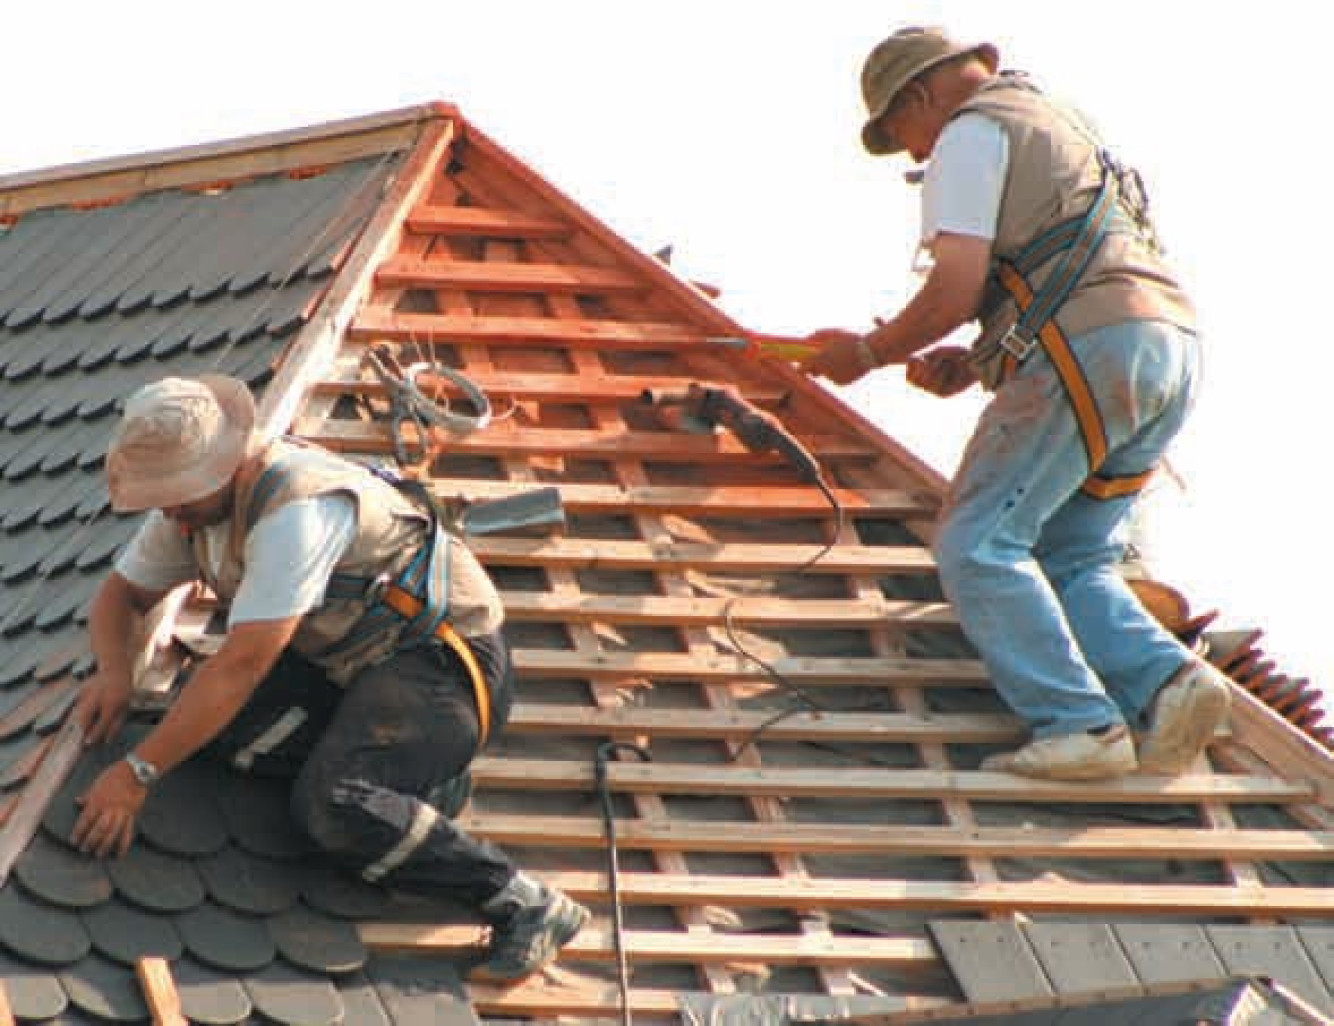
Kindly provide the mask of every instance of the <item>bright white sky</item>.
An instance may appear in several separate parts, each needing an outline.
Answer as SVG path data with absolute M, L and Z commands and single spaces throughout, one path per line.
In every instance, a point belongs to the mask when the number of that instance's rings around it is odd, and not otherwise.
M 300 0 L 43 4 L 14 0 L 7 5 L 0 91 L 7 103 L 0 173 L 277 130 L 440 99 L 456 103 L 468 118 L 647 251 L 673 242 L 680 273 L 722 287 L 724 308 L 750 328 L 795 334 L 830 325 L 861 327 L 899 307 L 908 295 L 917 206 L 895 163 L 861 152 L 858 72 L 868 48 L 901 23 L 935 23 L 999 45 L 1006 66 L 1026 69 L 1093 115 L 1124 159 L 1139 166 L 1150 186 L 1161 232 L 1198 302 L 1209 346 L 1205 394 L 1175 456 L 1188 491 L 1165 499 L 1155 550 L 1162 578 L 1186 589 L 1196 610 L 1222 609 L 1227 624 L 1263 627 L 1263 646 L 1284 671 L 1334 688 L 1334 630 L 1323 598 L 1334 563 L 1324 536 L 1328 428 L 1317 426 L 1334 368 L 1334 341 L 1317 303 L 1331 283 L 1321 248 L 1332 235 L 1323 135 L 1327 45 L 1331 20 L 1315 0 L 1274 0 L 1262 6 L 1139 0 L 1089 6 L 1049 0 L 754 3 L 714 0 L 636 3 L 625 0 L 382 0 L 357 6 Z M 899 372 L 885 371 L 846 396 L 873 420 L 948 473 L 981 403 L 971 396 L 941 401 L 907 389 Z

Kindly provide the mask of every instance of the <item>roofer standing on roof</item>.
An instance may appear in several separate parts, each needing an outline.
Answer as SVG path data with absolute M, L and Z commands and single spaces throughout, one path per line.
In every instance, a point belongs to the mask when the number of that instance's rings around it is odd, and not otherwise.
M 485 970 L 498 977 L 522 977 L 549 961 L 586 921 L 587 910 L 517 869 L 503 853 L 459 830 L 451 821 L 469 796 L 471 759 L 509 714 L 511 675 L 499 597 L 484 570 L 461 540 L 443 528 L 422 496 L 360 465 L 294 441 L 257 445 L 253 397 L 243 383 L 220 375 L 193 379 L 168 378 L 146 386 L 129 399 L 107 458 L 109 492 L 115 510 L 151 512 L 94 599 L 89 628 L 98 667 L 75 707 L 90 743 L 110 739 L 124 722 L 131 692 L 129 641 L 134 619 L 180 583 L 202 579 L 230 612 L 222 648 L 198 666 L 172 707 L 126 759 L 107 768 L 85 795 L 73 839 L 85 851 L 102 856 L 126 851 L 152 782 L 207 746 L 240 769 L 292 777 L 291 808 L 297 822 L 320 848 L 365 878 L 450 898 L 477 907 L 493 928 Z
M 934 27 L 898 31 L 873 49 L 862 71 L 862 89 L 869 115 L 861 137 L 872 154 L 907 153 L 928 163 L 923 181 L 921 242 L 933 261 L 921 288 L 897 316 L 865 335 L 831 328 L 810 337 L 820 348 L 804 367 L 843 385 L 887 364 L 907 364 L 907 380 L 940 396 L 954 395 L 977 381 L 995 393 L 966 448 L 939 525 L 935 552 L 942 584 L 1003 698 L 1029 725 L 1033 740 L 1020 750 L 986 759 L 982 767 L 1062 780 L 1111 777 L 1135 770 L 1138 758 L 1127 725 L 1146 728 L 1137 763 L 1146 772 L 1177 773 L 1194 760 L 1227 714 L 1230 686 L 1147 615 L 1116 571 L 1127 518 L 1136 495 L 1186 418 L 1199 375 L 1192 306 L 1158 251 L 1138 175 L 1118 164 L 1086 121 L 1015 73 L 998 73 L 999 51 L 989 43 L 962 45 Z M 935 343 L 974 318 L 983 329 L 971 349 Z

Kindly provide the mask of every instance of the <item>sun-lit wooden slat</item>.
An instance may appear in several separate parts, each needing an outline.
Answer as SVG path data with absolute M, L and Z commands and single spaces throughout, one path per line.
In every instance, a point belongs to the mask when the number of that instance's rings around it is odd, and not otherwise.
M 559 220 L 506 209 L 435 205 L 428 204 L 417 207 L 406 221 L 407 232 L 418 234 L 432 234 L 520 239 L 566 239 L 572 232 L 571 226 Z
M 968 856 L 1087 859 L 1153 858 L 1210 861 L 1228 857 L 1334 863 L 1334 833 L 1296 830 L 1242 830 L 1098 827 L 1071 829 L 880 825 L 865 824 L 713 822 L 678 819 L 663 824 L 624 820 L 617 825 L 617 846 L 625 850 L 663 850 L 761 855 L 781 851 L 810 854 L 889 855 L 935 858 Z M 460 827 L 502 845 L 551 845 L 563 847 L 601 849 L 606 845 L 605 829 L 600 819 L 574 817 L 471 812 L 460 819 Z
M 786 741 L 910 743 L 930 740 L 966 743 L 1008 743 L 1023 736 L 1024 730 L 1016 717 L 1005 714 L 958 713 L 929 715 L 862 711 L 854 712 L 787 710 L 780 715 L 774 710 L 643 708 L 629 706 L 601 709 L 527 702 L 517 703 L 505 727 L 510 733 L 608 737 L 650 735 L 655 738 L 689 738 L 746 741 L 761 735 L 767 740 Z
M 453 288 L 478 291 L 534 293 L 539 292 L 587 293 L 624 292 L 644 289 L 644 282 L 618 269 L 574 265 L 500 262 L 496 261 L 426 260 L 398 257 L 382 265 L 377 273 L 377 283 L 392 287 Z
M 941 628 L 958 626 L 957 617 L 948 603 L 885 600 L 869 601 L 834 599 L 729 599 L 709 597 L 680 598 L 659 596 L 630 596 L 584 593 L 574 596 L 507 590 L 502 595 L 509 619 L 516 621 L 603 622 L 629 624 L 681 626 L 721 625 L 726 618 L 735 623 L 760 627 L 827 628 L 853 628 L 892 625 L 904 628 Z
M 620 487 L 612 485 L 561 482 L 558 486 L 565 509 L 574 512 L 619 513 L 629 515 L 647 512 L 751 518 L 830 516 L 830 503 L 818 490 L 807 487 L 759 486 L 725 486 L 709 487 L 665 486 Z M 873 489 L 859 490 L 834 488 L 835 495 L 848 515 L 919 517 L 932 515 L 939 505 L 928 496 L 898 489 Z M 435 478 L 429 482 L 434 493 L 442 498 L 472 501 L 508 497 L 534 487 L 536 482 L 518 486 L 511 482 L 463 478 Z
M 542 401 L 550 403 L 639 402 L 645 389 L 673 391 L 684 390 L 696 377 L 672 377 L 657 375 L 602 375 L 590 378 L 576 374 L 548 374 L 533 372 L 478 372 L 470 366 L 467 372 L 468 379 L 503 406 L 503 399 Z M 380 381 L 354 377 L 327 377 L 316 384 L 314 391 L 316 395 L 352 395 L 384 399 L 388 394 L 388 388 Z M 418 382 L 427 393 L 453 397 L 462 394 L 458 386 L 427 371 L 419 374 Z M 785 392 L 772 388 L 744 386 L 739 390 L 750 401 L 762 406 L 774 406 L 784 398 Z M 402 352 L 403 363 L 410 364 L 419 361 L 424 356 L 409 345 Z
M 864 768 L 834 768 L 752 767 L 653 762 L 616 764 L 610 768 L 606 781 L 614 791 L 630 793 L 670 793 L 687 795 L 801 797 L 829 799 L 936 798 L 953 793 L 977 801 L 1179 804 L 1210 800 L 1240 802 L 1298 802 L 1312 798 L 1314 785 L 1272 778 L 1206 774 L 1171 777 L 1135 775 L 1110 780 L 1070 782 L 1030 779 L 999 772 Z M 593 791 L 593 766 L 577 761 L 483 757 L 473 765 L 476 784 L 513 790 L 552 789 Z
M 350 330 L 349 338 L 354 341 L 389 339 L 409 341 L 474 341 L 494 344 L 517 343 L 526 345 L 559 343 L 574 346 L 616 346 L 634 349 L 675 349 L 687 346 L 712 346 L 707 337 L 687 324 L 668 322 L 629 322 L 587 319 L 559 319 L 530 316 L 483 316 L 460 314 L 437 314 L 395 313 L 369 308 L 362 312 Z
M 800 567 L 806 572 L 833 574 L 855 571 L 873 575 L 934 573 L 936 564 L 929 550 L 923 546 L 840 545 L 826 551 L 823 545 L 759 544 L 712 544 L 689 542 L 662 544 L 631 541 L 572 538 L 530 538 L 495 535 L 472 538 L 469 546 L 486 565 L 548 567 L 570 569 L 653 570 L 780 573 Z M 811 559 L 822 552 L 819 560 L 810 566 Z
M 639 652 L 602 652 L 594 656 L 580 652 L 522 648 L 514 652 L 514 667 L 520 678 L 627 679 L 659 679 L 698 682 L 772 682 L 769 674 L 751 660 L 722 654 L 709 659 L 683 653 Z M 928 684 L 935 686 L 983 686 L 990 680 L 979 660 L 945 659 L 823 657 L 786 657 L 770 660 L 770 667 L 784 678 L 804 686 L 863 684 L 892 685 L 897 683 Z

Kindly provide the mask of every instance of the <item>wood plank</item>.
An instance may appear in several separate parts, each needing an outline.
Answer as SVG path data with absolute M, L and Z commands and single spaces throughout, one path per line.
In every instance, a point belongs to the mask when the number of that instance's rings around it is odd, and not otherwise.
M 593 458 L 631 457 L 696 462 L 726 462 L 744 459 L 750 464 L 782 464 L 781 457 L 774 453 L 756 454 L 745 448 L 731 432 L 709 435 L 662 431 L 627 431 L 612 433 L 594 430 L 543 428 L 503 431 L 484 430 L 461 436 L 438 427 L 429 430 L 439 448 L 452 454 L 521 456 L 562 455 Z M 393 442 L 388 422 L 305 417 L 297 421 L 293 433 L 334 452 L 393 453 Z M 819 459 L 870 459 L 876 454 L 859 441 L 829 435 L 804 439 L 805 446 Z
M 1024 924 L 1022 928 L 1032 951 L 1057 994 L 1067 995 L 1134 986 L 1138 980 L 1133 968 L 1120 948 L 1115 935 L 1106 923 L 1049 923 L 1033 922 Z
M 1145 986 L 1222 979 L 1226 974 L 1201 925 L 1165 923 L 1112 924 L 1120 945 L 1138 978 Z
M 779 741 L 898 743 L 931 740 L 959 743 L 1008 743 L 1024 736 L 1022 723 L 1010 714 L 915 714 L 888 712 L 789 711 L 777 719 L 774 710 L 647 708 L 624 706 L 600 709 L 521 701 L 513 710 L 505 731 L 515 734 L 626 738 L 649 735 L 655 739 L 680 738 L 750 741 L 761 731 L 765 739 Z M 1324 853 L 1334 861 L 1334 850 L 1324 849 Z
M 930 934 L 942 953 L 955 980 L 968 1002 L 1011 1001 L 1052 995 L 1053 990 L 1020 928 L 1014 922 L 982 922 L 938 920 L 927 924 Z
M 696 378 L 687 376 L 671 377 L 657 375 L 601 375 L 593 377 L 578 374 L 482 371 L 469 362 L 467 378 L 490 396 L 553 403 L 607 403 L 638 402 L 645 389 L 682 390 Z M 353 395 L 380 398 L 388 397 L 388 388 L 382 382 L 359 377 L 330 375 L 316 385 L 317 394 L 329 396 Z M 750 401 L 764 407 L 774 407 L 789 393 L 761 385 L 752 388 L 742 384 L 741 393 Z M 418 379 L 425 388 L 434 392 L 438 383 L 441 393 L 451 397 L 461 395 L 461 390 L 454 382 L 425 373 Z
M 712 544 L 677 541 L 658 543 L 566 537 L 534 538 L 495 535 L 470 538 L 469 547 L 487 565 L 580 569 L 651 570 L 666 572 L 700 569 L 718 572 L 780 573 L 805 564 L 824 549 L 824 545 L 776 544 Z M 836 545 L 802 573 L 841 574 L 855 572 L 878 576 L 888 574 L 932 574 L 937 569 L 929 549 L 919 546 Z
M 1031 881 L 969 882 L 878 879 L 795 879 L 791 877 L 621 872 L 620 895 L 625 903 L 661 906 L 710 905 L 739 908 L 779 908 L 791 911 L 873 909 L 926 911 L 937 915 L 954 912 L 1131 914 L 1161 916 L 1253 915 L 1259 908 L 1272 915 L 1329 915 L 1329 888 L 1277 886 L 1249 892 L 1227 885 L 1182 884 L 1126 886 L 1124 882 L 1100 883 L 1036 880 Z M 606 902 L 609 896 L 605 874 L 575 871 L 543 872 L 543 880 L 580 900 Z
M 478 236 L 515 239 L 566 239 L 574 232 L 570 225 L 557 219 L 498 208 L 450 206 L 429 203 L 417 206 L 405 224 L 410 233 L 461 236 Z
M 484 342 L 490 345 L 547 343 L 569 346 L 601 347 L 608 346 L 657 350 L 712 345 L 697 327 L 679 322 L 632 322 L 591 319 L 560 319 L 538 316 L 484 316 L 464 314 L 429 314 L 394 312 L 369 308 L 363 310 L 351 328 L 348 337 L 350 341 L 402 340 L 431 342 L 438 339 L 461 342 Z
M 1334 752 L 1323 746 L 1243 688 L 1233 686 L 1230 717 L 1234 742 L 1250 749 L 1277 771 L 1292 778 L 1316 781 L 1318 802 L 1325 807 L 1334 806 Z
M 474 291 L 533 293 L 550 292 L 573 294 L 642 291 L 646 286 L 644 282 L 618 269 L 564 264 L 422 259 L 398 256 L 381 265 L 376 274 L 377 283 L 386 287 L 457 288 Z
M 933 856 L 1048 857 L 1095 859 L 1152 858 L 1215 861 L 1234 853 L 1242 857 L 1330 862 L 1329 839 L 1314 838 L 1302 831 L 1224 831 L 1147 828 L 1094 827 L 1068 830 L 1021 827 L 927 827 L 871 824 L 708 822 L 677 819 L 662 824 L 628 821 L 617 827 L 618 846 L 625 850 L 667 850 L 764 854 L 783 851 L 820 854 Z M 458 820 L 464 830 L 505 846 L 547 845 L 554 847 L 605 849 L 605 832 L 600 820 L 567 816 L 525 815 L 471 811 Z
M 76 718 L 71 715 L 64 722 L 59 731 L 43 743 L 46 753 L 0 833 L 0 889 L 4 886 L 17 859 L 27 847 L 37 829 L 51 799 L 63 784 L 83 749 L 83 732 Z
M 1289 989 L 1327 1015 L 1334 1014 L 1334 997 L 1311 961 L 1296 931 L 1289 925 L 1270 926 L 1251 924 L 1207 924 L 1204 929 L 1227 973 L 1231 975 L 1268 977 Z M 1328 903 L 1326 916 L 1334 904 Z
M 933 968 L 938 960 L 930 943 L 916 938 L 850 936 L 846 937 L 792 935 L 671 932 L 628 930 L 622 934 L 626 956 L 632 961 L 644 963 L 688 963 L 703 964 L 758 963 L 770 965 L 816 965 L 877 966 L 919 971 Z M 358 927 L 362 942 L 376 950 L 406 950 L 456 956 L 477 950 L 486 940 L 482 929 L 476 926 L 403 923 L 363 923 Z M 611 931 L 585 928 L 561 952 L 562 961 L 608 962 L 615 959 L 615 940 Z
M 154 1026 L 188 1026 L 168 962 L 163 957 L 141 957 L 136 964 L 136 974 Z
M 5 984 L 3 980 L 0 980 L 0 1026 L 16 1026 L 16 1022 Z
M 709 597 L 684 598 L 646 595 L 633 596 L 580 593 L 571 595 L 506 590 L 501 593 L 509 621 L 611 623 L 683 627 L 721 625 L 729 615 L 732 623 L 771 628 L 848 629 L 893 626 L 901 629 L 958 627 L 958 618 L 947 603 L 888 600 L 865 602 L 849 599 L 795 599 L 755 598 L 729 599 Z
M 1310 799 L 1311 785 L 1261 777 L 1199 775 L 1170 778 L 1133 775 L 1112 780 L 1069 782 L 1028 779 L 1000 772 L 884 769 L 761 767 L 656 762 L 620 764 L 610 767 L 606 778 L 612 790 L 624 793 L 797 797 L 836 799 L 902 798 L 935 798 L 954 793 L 974 800 L 1077 803 L 1192 803 L 1211 799 L 1242 802 L 1298 802 Z M 476 784 L 512 790 L 593 790 L 592 767 L 580 761 L 491 757 L 480 757 L 472 766 Z
M 719 517 L 830 516 L 830 504 L 818 490 L 805 487 L 774 487 L 722 486 L 703 488 L 668 486 L 622 487 L 611 485 L 560 482 L 558 486 L 564 506 L 569 512 L 698 514 Z M 909 516 L 933 516 L 939 507 L 930 497 L 893 489 L 854 490 L 835 488 L 835 495 L 848 515 Z M 466 478 L 437 478 L 429 482 L 434 494 L 446 500 L 477 501 L 511 496 L 534 487 L 538 482 L 525 484 Z

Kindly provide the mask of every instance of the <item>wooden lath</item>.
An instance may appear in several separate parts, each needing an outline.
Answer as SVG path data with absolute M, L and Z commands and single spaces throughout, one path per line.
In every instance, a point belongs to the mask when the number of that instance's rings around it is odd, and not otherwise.
M 1177 779 L 1139 775 L 1100 784 L 1037 782 L 975 769 L 982 755 L 1020 739 L 1019 723 L 994 699 L 984 712 L 951 705 L 990 689 L 939 592 L 927 541 L 943 492 L 939 478 L 789 367 L 745 360 L 708 341 L 739 329 L 699 292 L 623 242 L 464 122 L 453 147 L 403 216 L 395 252 L 378 264 L 337 356 L 312 388 L 297 425 L 304 436 L 371 458 L 389 451 L 384 424 L 367 415 L 386 395 L 359 367 L 366 345 L 386 341 L 419 358 L 434 356 L 515 405 L 516 415 L 468 437 L 435 436 L 434 459 L 419 471 L 441 498 L 476 502 L 547 483 L 559 486 L 572 525 L 563 537 L 477 539 L 475 550 L 500 581 L 514 632 L 520 700 L 499 750 L 474 765 L 479 794 L 462 825 L 501 844 L 542 852 L 547 866 L 584 866 L 605 835 L 594 811 L 592 749 L 601 741 L 634 741 L 656 754 L 652 762 L 616 758 L 606 776 L 621 805 L 617 839 L 638 867 L 623 877 L 633 1012 L 676 1018 L 681 988 L 656 986 L 658 970 L 690 968 L 698 991 L 721 996 L 739 991 L 738 964 L 794 973 L 805 992 L 838 997 L 867 993 L 864 974 L 886 973 L 904 1009 L 942 1007 L 951 998 L 941 962 L 918 929 L 869 938 L 845 925 L 852 913 L 1009 919 L 1020 915 L 1269 918 L 1330 915 L 1328 889 L 1270 884 L 1259 863 L 1330 864 L 1334 851 L 1316 784 L 1252 761 L 1204 761 Z M 746 452 L 731 436 L 693 436 L 647 427 L 634 408 L 644 388 L 678 387 L 692 380 L 725 380 L 783 419 L 822 460 L 844 517 L 776 460 Z M 579 975 L 578 965 L 611 963 L 605 874 L 557 867 L 542 875 L 595 905 L 599 921 L 572 945 L 554 978 L 503 989 L 470 984 L 475 1006 L 486 1014 L 609 1017 L 620 1009 L 614 987 Z M 368 924 L 362 935 L 371 946 L 456 954 L 480 943 L 476 927 Z M 1190 866 L 1209 882 L 1116 877 L 1118 860 Z M 722 931 L 705 906 L 780 917 L 785 925 L 750 934 Z M 1253 805 L 1282 812 L 1289 824 L 1264 830 L 1241 827 L 1238 811 Z M 889 861 L 884 878 L 827 866 L 831 857 Z M 824 546 L 816 589 L 803 593 L 790 578 Z M 683 800 L 720 797 L 719 819 L 692 818 Z M 699 576 L 735 578 L 739 596 L 699 590 Z M 1039 823 L 999 825 L 996 809 L 1032 810 Z M 765 666 L 737 647 L 732 630 L 763 642 Z M 831 750 L 842 764 L 790 762 L 792 752 Z M 1062 868 L 1013 880 L 1017 867 L 1048 859 Z M 635 921 L 646 907 L 669 916 L 674 930 Z M 896 822 L 897 804 L 931 812 L 924 820 Z M 723 859 L 735 872 L 700 872 L 700 858 Z M 594 580 L 635 577 L 624 593 Z M 526 745 L 549 752 L 567 743 L 569 755 L 534 757 Z M 1224 760 L 1236 743 L 1221 735 L 1216 748 Z M 810 802 L 838 813 L 812 820 Z

